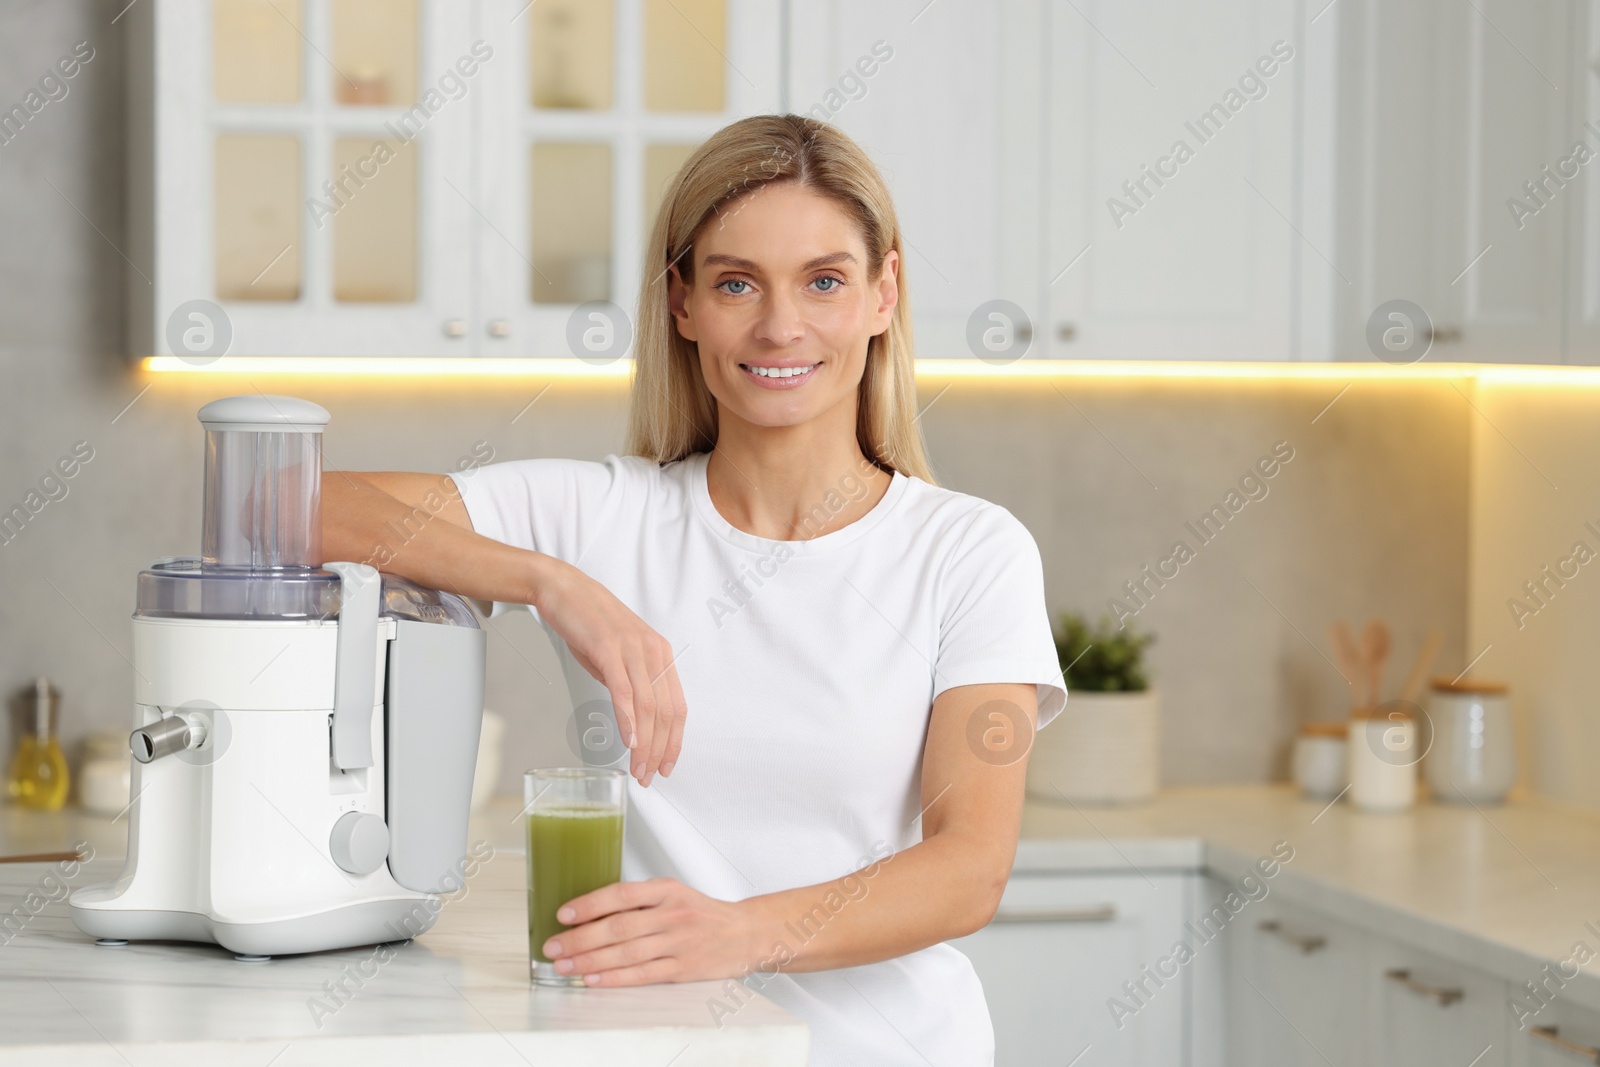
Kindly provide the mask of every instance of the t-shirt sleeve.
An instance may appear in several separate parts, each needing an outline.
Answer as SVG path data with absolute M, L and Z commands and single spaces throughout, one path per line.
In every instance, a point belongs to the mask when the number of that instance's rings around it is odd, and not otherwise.
M 504 543 L 548 555 L 580 567 L 595 539 L 633 487 L 640 460 L 609 455 L 599 462 L 561 458 L 533 458 L 498 462 L 451 473 L 475 532 Z M 518 606 L 495 602 L 490 615 L 496 617 Z
M 1061 710 L 1067 698 L 1045 601 L 1042 562 L 1036 542 L 1025 526 L 1000 505 L 990 505 L 981 510 L 965 531 L 944 575 L 938 650 L 935 666 L 935 695 L 955 686 L 991 683 L 1036 683 L 1038 703 L 1037 728 L 1044 728 Z

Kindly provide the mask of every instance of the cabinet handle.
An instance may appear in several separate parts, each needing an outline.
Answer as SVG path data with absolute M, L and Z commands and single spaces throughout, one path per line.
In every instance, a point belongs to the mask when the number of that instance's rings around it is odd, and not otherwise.
M 1600 1064 L 1600 1048 L 1593 1046 L 1579 1044 L 1560 1037 L 1556 1026 L 1532 1027 L 1530 1033 L 1534 1038 L 1551 1044 L 1562 1050 L 1586 1057 L 1591 1063 Z
M 992 922 L 1059 922 L 1092 923 L 1115 921 L 1117 913 L 1115 906 L 1106 904 L 1080 909 L 1042 908 L 1030 909 L 1015 909 L 999 912 L 993 918 Z
M 446 319 L 442 324 L 442 330 L 445 336 L 452 338 L 459 338 L 465 336 L 468 330 L 467 320 L 456 318 Z
M 1386 972 L 1385 977 L 1389 980 L 1403 986 L 1415 994 L 1434 1000 L 1441 1008 L 1464 999 L 1464 991 L 1458 988 L 1451 988 L 1427 985 L 1412 978 L 1409 969 L 1394 969 Z
M 1279 922 L 1272 920 L 1260 922 L 1259 929 L 1297 948 L 1304 954 L 1310 954 L 1326 947 L 1326 938 L 1319 935 L 1295 935 L 1284 930 Z
M 511 323 L 508 319 L 500 318 L 490 320 L 487 326 L 487 332 L 491 337 L 502 338 L 509 336 L 512 330 Z

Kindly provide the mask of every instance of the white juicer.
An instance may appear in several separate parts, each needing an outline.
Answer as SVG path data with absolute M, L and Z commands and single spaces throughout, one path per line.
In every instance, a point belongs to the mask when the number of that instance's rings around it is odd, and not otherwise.
M 135 757 L 126 866 L 115 882 L 78 889 L 68 900 L 73 923 L 105 945 L 151 939 L 215 943 L 247 959 L 407 940 L 432 926 L 442 894 L 460 889 L 466 868 L 467 821 L 482 710 L 485 636 L 467 602 L 353 562 L 321 562 L 321 439 L 329 414 L 318 405 L 296 398 L 256 395 L 215 400 L 198 413 L 205 430 L 203 557 L 161 559 L 140 574 L 132 629 L 136 727 L 129 741 Z

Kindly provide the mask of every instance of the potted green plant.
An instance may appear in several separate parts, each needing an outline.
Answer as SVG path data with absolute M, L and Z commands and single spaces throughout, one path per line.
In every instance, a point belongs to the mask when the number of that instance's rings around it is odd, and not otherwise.
M 1144 653 L 1156 638 L 1105 616 L 1093 627 L 1081 613 L 1063 612 L 1054 637 L 1069 699 L 1057 718 L 1037 732 L 1029 757 L 1026 789 L 1030 796 L 1045 800 L 1103 804 L 1131 802 L 1150 798 L 1159 786 L 1160 719 L 1158 694 L 1150 683 Z

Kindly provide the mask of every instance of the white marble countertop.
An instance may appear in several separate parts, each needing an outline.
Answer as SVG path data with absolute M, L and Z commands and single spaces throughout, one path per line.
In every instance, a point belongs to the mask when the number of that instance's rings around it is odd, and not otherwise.
M 528 978 L 525 870 L 513 803 L 488 809 L 474 820 L 470 839 L 490 841 L 496 852 L 444 907 L 434 928 L 416 940 L 381 950 L 371 947 L 243 964 L 216 946 L 163 943 L 101 948 L 72 926 L 49 864 L 0 864 L 0 1065 L 39 1063 L 179 1067 L 239 1064 L 279 1067 L 363 1064 L 601 1065 L 802 1067 L 809 1041 L 804 1024 L 758 995 L 718 1025 L 707 1002 L 723 991 L 720 981 L 591 991 L 531 987 Z M 114 878 L 122 867 L 127 824 L 70 812 L 48 815 L 0 808 L 0 854 L 60 850 L 87 840 L 95 855 L 67 884 L 73 887 Z
M 1270 883 L 1270 892 L 1354 925 L 1521 984 L 1541 977 L 1543 964 L 1566 960 L 1579 940 L 1600 955 L 1600 815 L 1538 800 L 1496 806 L 1423 802 L 1410 812 L 1387 815 L 1363 813 L 1346 804 L 1305 800 L 1287 785 L 1168 790 L 1149 803 L 1111 809 L 1031 801 L 1025 810 L 1015 872 L 1201 870 L 1234 881 L 1282 840 L 1294 848 L 1294 857 Z M 1597 958 L 1562 990 L 1563 999 L 1600 1011 L 1600 965 Z
M 484 1064 L 537 1062 L 535 1052 L 573 1064 L 803 1064 L 805 1029 L 770 1003 L 755 1001 L 719 1031 L 705 1007 L 716 983 L 615 990 L 532 990 L 526 979 L 524 879 L 515 801 L 503 798 L 473 819 L 472 840 L 487 840 L 497 852 L 427 935 L 404 947 L 318 1028 L 307 1003 L 350 967 L 367 966 L 371 948 L 244 965 L 214 947 L 165 945 L 99 949 L 76 931 L 61 904 L 48 904 L 8 943 L 0 930 L 0 1064 L 36 1062 L 40 1044 L 69 1045 L 85 1064 L 203 1063 L 348 1064 L 353 1045 L 366 1055 L 393 1052 L 407 1063 L 459 1057 Z M 1580 939 L 1600 950 L 1600 885 L 1600 816 L 1541 801 L 1486 807 L 1427 803 L 1401 815 L 1371 815 L 1302 799 L 1287 787 L 1248 786 L 1171 790 L 1144 804 L 1109 809 L 1030 801 L 1024 815 L 1015 875 L 1199 871 L 1234 880 L 1282 840 L 1296 850 L 1270 891 L 1361 927 L 1515 981 L 1538 978 L 1541 965 L 1566 958 Z M 60 849 L 84 839 L 97 851 L 93 869 L 72 880 L 76 886 L 117 870 L 126 839 L 123 825 L 70 813 L 49 816 L 0 808 L 0 852 Z M 46 866 L 0 866 L 0 919 L 42 882 Z M 1562 996 L 1600 1010 L 1599 962 L 1568 984 Z

